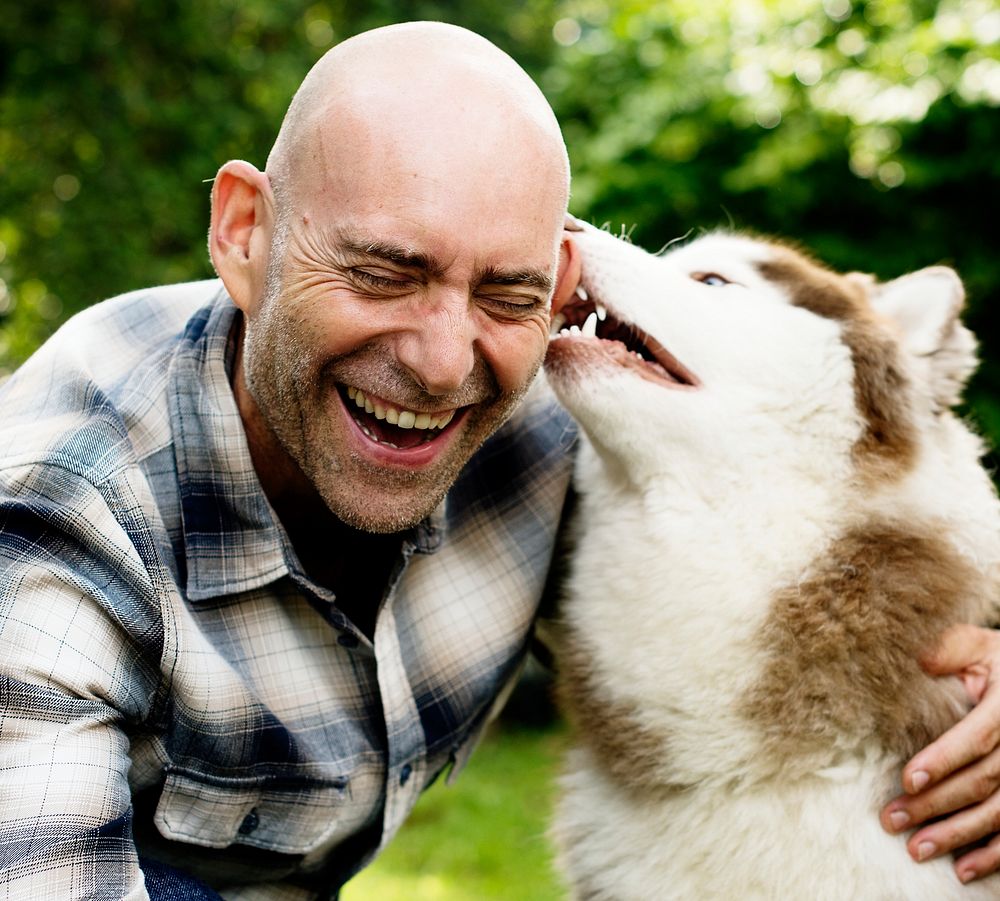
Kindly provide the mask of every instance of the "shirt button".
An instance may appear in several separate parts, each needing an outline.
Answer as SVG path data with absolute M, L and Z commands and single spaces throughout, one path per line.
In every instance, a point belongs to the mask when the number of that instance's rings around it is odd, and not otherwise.
M 359 644 L 359 639 L 353 634 L 348 632 L 339 633 L 337 640 L 338 644 L 346 648 L 356 648 Z
M 239 834 L 247 835 L 253 832 L 259 826 L 259 816 L 255 807 L 245 816 L 245 817 L 238 829 Z
M 400 771 L 400 785 L 405 786 L 409 779 L 412 773 L 412 768 L 411 764 L 407 763 L 403 765 Z

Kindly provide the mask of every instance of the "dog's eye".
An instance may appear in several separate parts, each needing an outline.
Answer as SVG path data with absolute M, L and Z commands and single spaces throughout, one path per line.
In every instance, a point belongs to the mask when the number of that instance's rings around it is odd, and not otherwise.
M 730 281 L 717 273 L 713 272 L 696 272 L 691 274 L 691 278 L 703 284 L 714 287 L 727 285 L 732 283 Z

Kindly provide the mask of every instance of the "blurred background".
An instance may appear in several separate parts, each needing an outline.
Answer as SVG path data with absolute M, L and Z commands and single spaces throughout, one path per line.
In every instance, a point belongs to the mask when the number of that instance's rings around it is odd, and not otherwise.
M 331 45 L 361 30 L 406 19 L 439 19 L 471 27 L 511 53 L 540 83 L 563 124 L 574 169 L 573 213 L 630 233 L 635 242 L 653 250 L 682 235 L 721 225 L 795 238 L 837 269 L 869 271 L 887 279 L 936 262 L 955 266 L 970 293 L 966 319 L 981 338 L 984 363 L 969 391 L 966 414 L 1000 447 L 1000 261 L 996 221 L 1000 199 L 1000 10 L 995 1 L 707 0 L 479 0 L 459 4 L 426 0 L 56 0 L 44 3 L 0 0 L 0 378 L 18 364 L 66 317 L 97 300 L 138 287 L 211 276 L 205 245 L 210 179 L 223 161 L 239 156 L 262 167 L 285 107 L 309 65 Z M 399 844 L 345 899 L 559 898 L 541 832 L 562 735 L 557 727 L 507 726 L 502 738 L 489 740 L 455 790 L 431 792 Z
M 262 166 L 285 107 L 310 63 L 339 40 L 370 27 L 410 19 L 440 19 L 472 27 L 511 53 L 539 81 L 563 123 L 574 170 L 573 213 L 630 232 L 636 242 L 653 250 L 690 231 L 722 224 L 793 237 L 836 268 L 870 271 L 886 279 L 935 262 L 957 267 L 970 295 L 968 320 L 982 340 L 985 363 L 968 396 L 971 415 L 1000 446 L 1000 262 L 995 221 L 1000 193 L 1000 8 L 995 0 L 822 0 L 520 0 L 472 0 L 460 4 L 434 0 L 54 0 L 44 3 L 0 0 L 0 374 L 18 364 L 62 319 L 91 303 L 124 290 L 211 275 L 205 245 L 210 179 L 223 161 L 238 156 Z

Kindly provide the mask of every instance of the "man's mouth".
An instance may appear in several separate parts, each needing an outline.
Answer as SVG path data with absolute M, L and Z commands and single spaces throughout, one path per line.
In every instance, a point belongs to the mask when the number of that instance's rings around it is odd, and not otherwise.
M 620 319 L 604 305 L 590 298 L 586 290 L 581 286 L 574 297 L 563 306 L 553 321 L 553 338 L 550 344 L 550 358 L 561 356 L 560 346 L 568 350 L 574 345 L 562 343 L 588 339 L 598 342 L 603 355 L 624 366 L 635 367 L 642 377 L 674 387 L 698 387 L 700 383 L 697 377 L 655 338 L 637 326 Z
M 439 439 L 459 412 L 460 408 L 435 411 L 417 411 L 404 408 L 384 399 L 368 393 L 354 386 L 339 385 L 338 389 L 345 408 L 365 435 L 374 442 L 398 450 L 405 450 L 424 445 Z

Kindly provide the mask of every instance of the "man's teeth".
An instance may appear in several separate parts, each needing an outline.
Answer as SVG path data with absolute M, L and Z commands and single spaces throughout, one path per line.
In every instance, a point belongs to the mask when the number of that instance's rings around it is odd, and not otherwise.
M 347 395 L 360 408 L 373 415 L 380 420 L 384 420 L 403 429 L 443 429 L 451 422 L 457 410 L 438 413 L 417 412 L 383 405 L 379 400 L 368 397 L 362 390 L 352 386 L 347 386 Z

